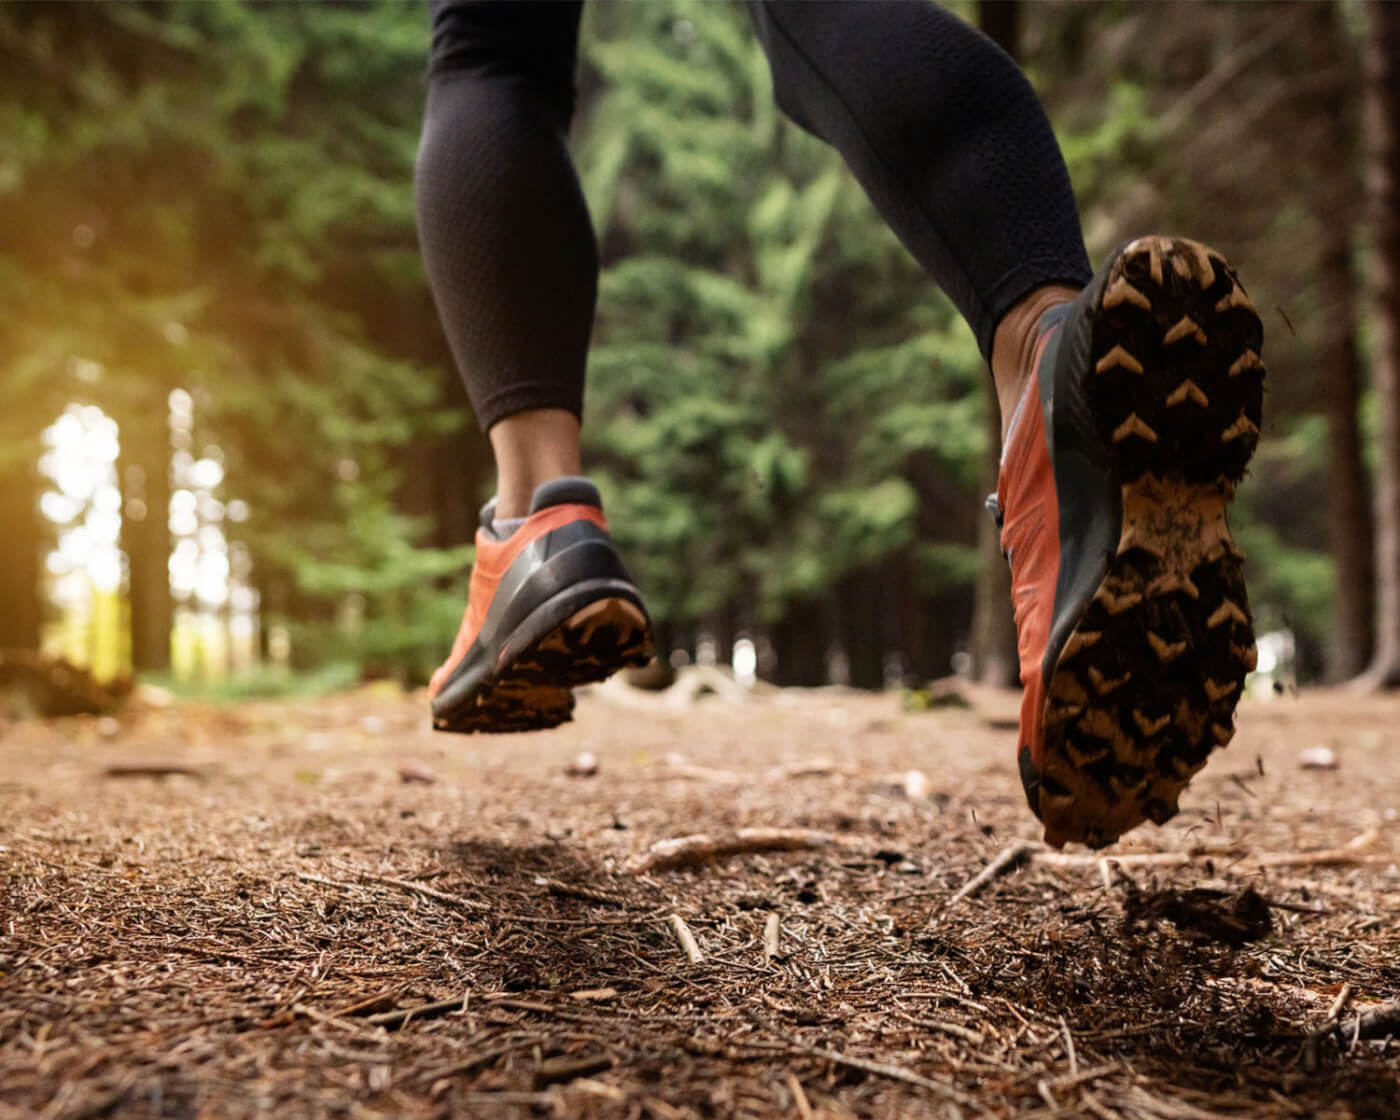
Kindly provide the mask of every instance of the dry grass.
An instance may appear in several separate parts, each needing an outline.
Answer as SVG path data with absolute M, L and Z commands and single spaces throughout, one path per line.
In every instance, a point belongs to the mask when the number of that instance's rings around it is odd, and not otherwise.
M 1400 1058 L 1388 1038 L 1353 1038 L 1357 1013 L 1400 992 L 1399 702 L 1316 695 L 1243 710 L 1238 741 L 1199 778 L 1177 821 L 1137 833 L 1104 854 L 1128 856 L 1117 866 L 1041 852 L 1015 777 L 1009 735 L 962 711 L 902 716 L 888 697 L 784 693 L 741 708 L 712 700 L 681 710 L 588 697 L 575 724 L 552 733 L 485 740 L 431 735 L 419 704 L 371 691 L 310 705 L 260 705 L 9 726 L 0 740 L 0 1117 L 195 1116 L 906 1116 L 1395 1116 L 1400 1113 Z M 700 831 L 732 841 L 743 828 L 815 829 L 829 838 L 806 850 L 735 855 L 672 870 L 627 871 L 653 843 Z M 1320 742 L 1338 751 L 1338 771 L 1302 771 L 1297 753 Z M 595 777 L 565 774 L 581 749 L 599 758 Z M 1360 840 L 1327 865 L 1290 858 Z M 999 873 L 954 897 L 1007 848 Z M 897 780 L 912 767 L 925 772 L 928 789 Z

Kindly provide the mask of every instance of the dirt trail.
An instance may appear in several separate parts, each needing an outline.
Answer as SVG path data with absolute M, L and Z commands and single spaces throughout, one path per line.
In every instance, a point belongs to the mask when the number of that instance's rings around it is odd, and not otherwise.
M 783 692 L 740 706 L 710 698 L 680 709 L 641 695 L 584 697 L 575 723 L 550 733 L 478 739 L 431 734 L 421 702 L 372 689 L 327 701 L 160 710 L 109 722 L 78 719 L 0 728 L 0 1117 L 193 1116 L 865 1116 L 1400 1116 L 1400 1025 L 1356 1017 L 1400 992 L 1400 702 L 1318 694 L 1242 706 L 1239 737 L 1199 777 L 1166 828 L 1146 827 L 1098 855 L 1043 853 L 1016 779 L 1010 732 L 967 710 L 903 714 L 892 696 Z M 625 868 L 656 842 L 703 831 L 723 841 L 745 828 L 817 829 L 824 845 L 634 874 Z M 1320 745 L 1336 752 L 1337 770 L 1301 769 L 1299 751 Z M 1001 873 L 954 897 L 1009 848 Z M 596 775 L 568 775 L 581 751 L 596 756 Z

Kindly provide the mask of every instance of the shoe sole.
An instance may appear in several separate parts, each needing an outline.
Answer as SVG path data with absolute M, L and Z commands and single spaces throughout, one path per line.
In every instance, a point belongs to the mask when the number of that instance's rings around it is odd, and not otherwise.
M 611 597 L 592 601 L 537 638 L 527 639 L 518 652 L 507 646 L 500 657 L 503 665 L 495 679 L 483 684 L 468 700 L 449 712 L 434 717 L 435 730 L 462 733 L 505 733 L 549 729 L 571 720 L 574 706 L 573 687 L 602 681 L 624 667 L 646 664 L 650 656 L 650 629 L 644 612 L 627 599 Z
M 1214 749 L 1226 746 L 1234 734 L 1234 709 L 1257 657 L 1241 561 L 1226 520 L 1226 508 L 1258 442 L 1265 368 L 1260 358 L 1262 327 L 1256 311 L 1221 255 L 1193 241 L 1152 236 L 1127 245 L 1111 271 L 1095 318 L 1086 390 L 1091 415 L 1122 486 L 1122 529 L 1114 558 L 1057 660 L 1047 691 L 1045 750 L 1040 802 L 1046 842 L 1058 846 L 1071 840 L 1101 848 L 1147 818 L 1161 825 L 1177 813 L 1180 794 Z

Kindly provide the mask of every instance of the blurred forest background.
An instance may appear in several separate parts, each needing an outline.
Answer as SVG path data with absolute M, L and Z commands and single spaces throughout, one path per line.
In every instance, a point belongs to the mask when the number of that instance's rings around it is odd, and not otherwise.
M 427 13 L 418 3 L 109 2 L 0 5 L 0 384 L 0 650 L 62 655 L 108 678 L 128 672 L 256 689 L 388 674 L 418 684 L 446 651 L 462 609 L 477 508 L 492 488 L 485 442 L 469 414 L 421 273 L 411 183 L 426 81 Z M 584 431 L 616 535 L 661 624 L 663 646 L 726 657 L 736 636 L 751 636 L 766 674 L 783 683 L 880 685 L 946 675 L 954 664 L 987 680 L 1009 679 L 1010 620 L 1003 564 L 984 510 L 997 431 L 988 378 L 969 332 L 880 221 L 834 152 L 785 121 L 773 103 L 765 59 L 737 3 L 591 3 L 585 13 L 574 146 L 605 260 Z M 1184 233 L 1215 245 L 1235 263 L 1265 319 L 1270 386 L 1263 442 L 1236 512 L 1259 629 L 1293 634 L 1300 678 L 1395 683 L 1400 665 L 1400 390 L 1396 360 L 1400 79 L 1400 4 L 1081 2 L 954 4 L 1022 59 L 1063 141 L 1094 262 L 1123 238 L 1148 231 Z

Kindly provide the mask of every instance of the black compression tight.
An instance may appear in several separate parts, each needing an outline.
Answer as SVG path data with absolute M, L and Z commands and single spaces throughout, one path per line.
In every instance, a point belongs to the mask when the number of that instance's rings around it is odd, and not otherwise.
M 750 11 L 771 66 L 777 103 L 796 123 L 837 148 L 889 225 L 971 324 L 985 357 L 1000 318 L 1031 290 L 1056 282 L 1080 287 L 1091 277 L 1067 172 L 1047 119 L 1024 75 L 1000 49 L 961 20 L 923 0 L 749 0 Z M 416 177 L 419 229 L 428 276 L 448 338 L 483 429 L 523 409 L 558 408 L 581 414 L 586 353 L 596 300 L 598 261 L 593 231 L 567 148 L 581 2 L 502 3 L 491 0 L 434 0 L 430 90 Z

